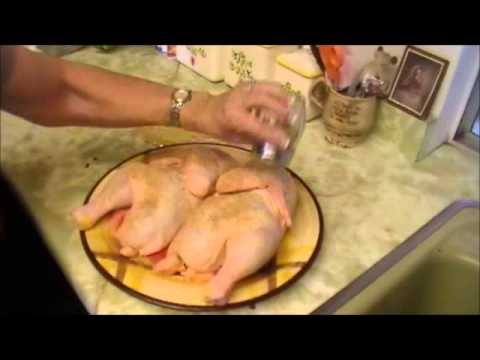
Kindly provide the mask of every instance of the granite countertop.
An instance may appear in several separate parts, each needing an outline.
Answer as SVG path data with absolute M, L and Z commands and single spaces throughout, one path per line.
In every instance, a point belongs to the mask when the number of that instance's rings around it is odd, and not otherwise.
M 421 162 L 412 161 L 416 143 L 423 135 L 421 122 L 384 103 L 380 110 L 377 128 L 366 143 L 351 149 L 341 149 L 324 141 L 320 120 L 309 122 L 290 168 L 305 180 L 317 197 L 324 214 L 325 235 L 322 249 L 312 267 L 297 283 L 281 294 L 258 304 L 255 309 L 243 308 L 223 312 L 233 314 L 306 314 L 311 312 L 366 270 L 453 201 L 463 198 L 479 200 L 479 168 L 478 155 L 466 152 L 449 145 L 442 146 Z M 204 139 L 201 135 L 164 127 L 127 129 L 59 128 L 41 127 L 1 112 L 1 150 L 2 168 L 23 196 L 43 232 L 48 245 L 91 314 L 181 314 L 185 313 L 151 305 L 130 296 L 109 283 L 97 272 L 86 256 L 81 245 L 80 237 L 69 216 L 72 209 L 82 204 L 88 191 L 105 172 L 127 157 L 157 145 Z M 107 55 L 90 47 L 68 56 L 72 60 L 91 64 L 165 84 L 218 93 L 228 89 L 223 83 L 213 84 L 176 62 L 162 57 L 152 47 L 128 46 Z

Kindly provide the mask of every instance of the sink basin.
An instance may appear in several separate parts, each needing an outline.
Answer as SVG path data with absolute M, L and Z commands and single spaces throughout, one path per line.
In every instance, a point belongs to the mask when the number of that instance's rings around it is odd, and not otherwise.
M 316 310 L 313 314 L 446 314 L 480 314 L 480 269 L 479 265 L 480 229 L 480 201 L 461 200 L 452 204 L 436 216 L 423 227 L 381 260 Z

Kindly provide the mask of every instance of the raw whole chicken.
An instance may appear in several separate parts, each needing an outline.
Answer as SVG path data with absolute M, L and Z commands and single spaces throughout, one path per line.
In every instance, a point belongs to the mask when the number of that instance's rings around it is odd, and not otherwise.
M 165 149 L 158 155 L 147 155 L 144 162 L 131 162 L 121 167 L 113 174 L 99 194 L 91 201 L 73 212 L 73 217 L 80 229 L 85 230 L 95 225 L 100 219 L 118 209 L 125 209 L 114 214 L 113 221 L 118 224 L 113 234 L 120 244 L 120 253 L 125 256 L 148 255 L 159 252 L 167 246 L 194 208 L 200 204 L 201 199 L 214 192 L 217 179 L 220 175 L 238 164 L 231 156 L 221 150 L 202 147 L 193 152 L 180 148 Z
M 162 273 L 171 274 L 182 272 L 185 276 L 209 281 L 208 302 L 219 305 L 225 304 L 232 288 L 238 281 L 258 271 L 273 258 L 287 229 L 291 224 L 297 201 L 296 187 L 293 179 L 287 171 L 280 167 L 259 162 L 255 162 L 229 171 L 219 177 L 216 186 L 217 193 L 204 200 L 190 215 L 177 234 L 168 249 L 167 256 L 155 265 L 154 270 Z

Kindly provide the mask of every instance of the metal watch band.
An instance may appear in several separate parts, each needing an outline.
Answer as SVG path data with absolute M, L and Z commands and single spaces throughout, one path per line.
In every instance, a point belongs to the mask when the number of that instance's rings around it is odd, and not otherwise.
M 180 120 L 180 114 L 181 106 L 179 106 L 174 102 L 173 102 L 170 113 L 170 126 L 177 127 L 181 127 Z
M 180 120 L 180 113 L 185 104 L 191 100 L 191 90 L 177 89 L 172 94 L 172 103 L 170 111 L 170 126 L 181 127 Z

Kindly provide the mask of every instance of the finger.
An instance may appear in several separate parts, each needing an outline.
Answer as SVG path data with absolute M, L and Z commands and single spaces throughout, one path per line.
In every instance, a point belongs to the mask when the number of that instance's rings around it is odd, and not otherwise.
M 253 89 L 252 93 L 257 94 L 263 94 L 274 98 L 281 102 L 283 106 L 288 108 L 289 104 L 289 92 L 283 87 L 277 83 L 273 83 L 263 82 L 256 85 Z
M 281 147 L 281 148 L 285 148 L 288 144 L 289 139 L 287 135 L 284 130 L 277 126 L 270 126 L 266 124 L 260 122 L 252 115 L 248 113 L 245 113 L 240 120 L 242 125 L 241 124 L 241 128 L 238 128 L 238 132 L 242 133 L 255 141 L 260 142 L 268 142 Z
M 262 109 L 262 112 L 268 111 L 270 113 L 274 113 L 276 118 L 282 122 L 286 122 L 288 119 L 288 98 L 286 106 L 282 101 L 275 97 L 261 92 L 258 93 L 254 90 L 245 100 L 245 105 L 249 108 L 256 107 Z
M 279 115 L 275 112 L 271 110 L 267 109 L 264 109 L 258 110 L 258 108 L 252 108 L 256 111 L 252 111 L 252 115 L 253 114 L 256 116 L 257 120 L 263 123 L 271 126 L 284 124 L 285 122 L 280 119 L 279 120 Z

